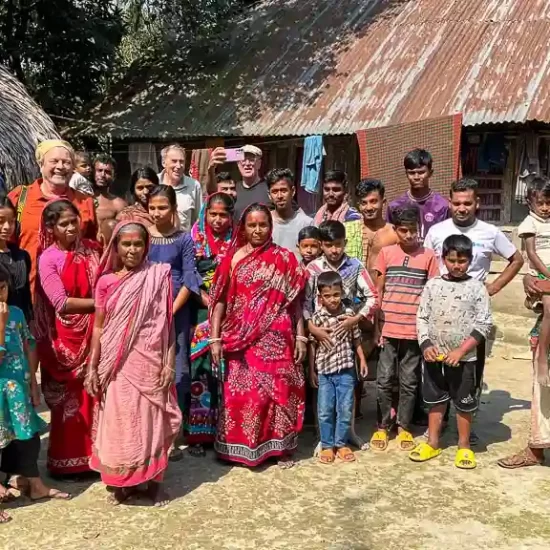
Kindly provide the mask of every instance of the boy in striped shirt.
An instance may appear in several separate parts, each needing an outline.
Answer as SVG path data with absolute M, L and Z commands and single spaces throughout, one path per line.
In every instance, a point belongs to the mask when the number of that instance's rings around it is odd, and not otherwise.
M 409 451 L 414 448 L 414 440 L 410 431 L 415 405 L 422 355 L 417 339 L 416 318 L 422 292 L 428 280 L 438 275 L 438 263 L 433 251 L 425 248 L 420 244 L 419 233 L 420 214 L 417 205 L 408 205 L 392 213 L 398 244 L 382 248 L 376 262 L 375 269 L 378 274 L 377 286 L 381 300 L 381 306 L 378 317 L 378 333 L 381 337 L 381 348 L 377 371 L 377 398 L 381 413 L 381 420 L 378 431 L 372 436 L 371 445 L 375 450 L 385 450 L 388 445 L 388 433 L 391 427 L 391 417 L 393 386 L 393 379 L 397 377 L 399 381 L 399 400 L 397 418 L 398 437 L 397 442 L 400 450 Z

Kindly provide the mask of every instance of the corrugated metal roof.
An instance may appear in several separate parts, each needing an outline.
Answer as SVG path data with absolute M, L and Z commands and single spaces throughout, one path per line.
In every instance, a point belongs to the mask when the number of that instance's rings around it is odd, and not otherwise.
M 189 136 L 349 134 L 363 128 L 382 126 L 463 112 L 465 125 L 536 120 L 550 123 L 550 0 L 279 0 L 260 3 L 240 25 L 227 63 L 213 75 L 199 75 L 192 81 L 178 81 L 170 72 L 130 99 L 114 101 L 97 118 L 102 132 L 109 131 L 116 137 L 169 138 Z

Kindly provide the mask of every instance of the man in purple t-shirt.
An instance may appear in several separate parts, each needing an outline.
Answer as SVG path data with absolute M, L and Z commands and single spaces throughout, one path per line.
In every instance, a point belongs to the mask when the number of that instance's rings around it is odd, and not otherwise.
M 405 172 L 410 185 L 410 190 L 390 203 L 387 210 L 387 220 L 392 224 L 392 213 L 411 203 L 417 205 L 421 213 L 420 228 L 420 239 L 424 239 L 428 231 L 432 226 L 449 218 L 449 205 L 447 199 L 430 189 L 429 182 L 433 172 L 432 166 L 433 160 L 431 155 L 428 151 L 421 149 L 415 149 L 406 154 L 404 161 Z

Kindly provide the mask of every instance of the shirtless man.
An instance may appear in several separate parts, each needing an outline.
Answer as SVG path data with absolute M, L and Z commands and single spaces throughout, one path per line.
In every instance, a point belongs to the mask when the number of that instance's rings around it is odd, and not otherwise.
M 371 179 L 364 179 L 356 186 L 356 193 L 358 208 L 362 216 L 361 220 L 345 222 L 347 245 L 346 253 L 352 257 L 356 257 L 364 263 L 372 277 L 376 278 L 376 274 L 373 268 L 379 252 L 382 247 L 397 244 L 397 237 L 392 225 L 384 220 L 383 210 L 386 203 L 385 196 L 385 188 L 381 180 Z
M 93 164 L 93 174 L 94 200 L 97 218 L 99 226 L 105 220 L 115 218 L 120 211 L 127 206 L 126 201 L 112 194 L 110 188 L 115 178 L 116 163 L 114 159 L 108 155 L 104 154 L 100 154 L 95 157 Z

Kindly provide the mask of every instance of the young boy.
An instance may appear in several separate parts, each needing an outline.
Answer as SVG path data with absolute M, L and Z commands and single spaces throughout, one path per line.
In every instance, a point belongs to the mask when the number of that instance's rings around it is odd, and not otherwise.
M 406 154 L 404 161 L 405 172 L 410 187 L 408 191 L 390 203 L 387 212 L 387 221 L 394 224 L 394 213 L 413 203 L 420 211 L 419 230 L 421 243 L 432 226 L 447 219 L 449 215 L 449 204 L 446 198 L 430 189 L 430 180 L 433 174 L 433 160 L 431 154 L 423 149 L 415 149 Z
M 320 256 L 321 252 L 320 243 L 320 236 L 319 229 L 314 226 L 306 226 L 299 231 L 298 238 L 298 243 L 297 248 L 302 260 L 302 266 L 305 267 Z
M 423 462 L 440 455 L 439 439 L 443 417 L 449 401 L 453 401 L 457 414 L 457 423 L 459 438 L 455 464 L 458 468 L 471 469 L 476 467 L 476 460 L 469 441 L 473 412 L 478 408 L 478 394 L 476 386 L 476 375 L 477 347 L 489 334 L 492 324 L 489 296 L 484 284 L 468 275 L 468 269 L 473 257 L 472 241 L 464 235 L 452 235 L 443 242 L 442 257 L 448 273 L 428 282 L 422 294 L 417 317 L 418 340 L 424 356 L 423 375 L 423 394 L 425 403 L 431 407 L 429 413 L 428 442 L 419 444 L 409 455 L 412 461 Z
M 530 213 L 518 227 L 518 236 L 523 239 L 532 274 L 540 279 L 550 279 L 550 179 L 542 177 L 537 177 L 530 183 L 527 196 Z M 537 381 L 541 386 L 550 386 L 548 355 L 550 344 L 550 295 L 546 294 L 542 296 L 543 319 L 540 328 L 539 342 L 540 350 L 536 363 Z M 528 299 L 531 307 L 535 305 Z
M 321 273 L 331 271 L 338 273 L 342 280 L 342 300 L 346 308 L 354 309 L 354 315 L 346 317 L 335 327 L 330 332 L 326 329 L 317 327 L 312 323 L 308 324 L 309 332 L 320 344 L 326 348 L 332 347 L 347 331 L 352 329 L 363 320 L 373 323 L 378 298 L 377 291 L 368 272 L 365 267 L 358 259 L 349 257 L 345 254 L 346 240 L 345 226 L 340 222 L 331 220 L 322 223 L 319 228 L 322 256 L 311 262 L 307 267 L 309 276 L 304 303 L 304 318 L 309 322 L 313 314 L 319 309 L 320 305 L 317 299 L 317 280 Z
M 437 260 L 433 251 L 423 248 L 419 241 L 419 208 L 415 205 L 409 205 L 393 213 L 393 220 L 398 240 L 398 244 L 382 248 L 378 256 L 375 268 L 378 274 L 377 285 L 382 303 L 378 318 L 378 327 L 377 334 L 381 335 L 381 349 L 377 369 L 377 398 L 381 414 L 381 421 L 377 430 L 371 440 L 371 446 L 377 450 L 385 450 L 388 445 L 388 434 L 392 424 L 391 418 L 394 377 L 399 380 L 399 397 L 397 417 L 397 442 L 400 450 L 409 451 L 414 448 L 414 440 L 410 430 L 414 414 L 421 362 L 421 352 L 417 341 L 416 316 L 421 294 L 426 282 L 438 274 Z
M 237 193 L 236 184 L 234 180 L 229 172 L 220 172 L 216 177 L 217 188 L 217 192 L 225 193 L 229 195 L 236 201 L 237 197 Z
M 354 406 L 354 390 L 357 379 L 355 360 L 355 352 L 358 356 L 361 377 L 368 375 L 368 369 L 361 345 L 361 332 L 356 324 L 338 339 L 334 346 L 328 349 L 317 345 L 314 360 L 310 364 L 310 382 L 313 387 L 318 387 L 318 415 L 321 445 L 319 459 L 322 464 L 334 463 L 336 448 L 336 456 L 345 462 L 355 462 L 355 456 L 347 444 L 350 439 Z M 312 325 L 330 330 L 339 326 L 341 316 L 354 317 L 354 311 L 342 304 L 343 290 L 343 282 L 341 277 L 336 271 L 328 271 L 320 274 L 317 279 L 317 285 L 321 307 L 313 315 L 310 321 Z

